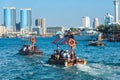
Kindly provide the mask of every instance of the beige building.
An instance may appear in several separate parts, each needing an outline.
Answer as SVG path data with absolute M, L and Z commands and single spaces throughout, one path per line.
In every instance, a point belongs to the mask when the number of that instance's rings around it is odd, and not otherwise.
M 46 34 L 46 19 L 44 18 L 38 18 L 37 20 L 36 18 L 35 24 L 36 26 L 41 28 L 42 29 L 40 33 L 44 34 L 42 35 Z
M 1 35 L 6 33 L 6 31 L 5 26 L 1 26 L 0 24 L 0 36 L 3 36 Z
M 46 34 L 46 19 L 44 18 L 42 18 L 41 21 L 42 33 L 45 34 Z
M 96 30 L 99 25 L 99 21 L 98 18 L 94 18 L 93 26 Z

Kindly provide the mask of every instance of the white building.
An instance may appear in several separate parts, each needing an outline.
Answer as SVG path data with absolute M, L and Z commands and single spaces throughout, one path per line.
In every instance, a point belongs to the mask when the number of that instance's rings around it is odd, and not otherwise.
M 6 31 L 5 26 L 1 26 L 0 24 L 0 36 L 3 36 L 1 35 L 6 33 Z
M 61 31 L 64 35 L 65 29 L 65 27 L 47 27 L 47 33 L 50 34 L 56 34 L 56 32 Z
M 42 28 L 38 26 L 33 28 L 32 27 L 32 32 L 36 32 L 38 36 L 39 35 L 42 35 Z
M 119 23 L 119 18 L 118 14 L 119 10 L 118 12 L 119 7 L 118 9 L 119 1 L 118 0 L 114 0 L 114 13 L 115 23 Z
M 99 26 L 99 22 L 98 18 L 94 18 L 93 25 L 93 26 L 95 29 Z
M 41 26 L 43 30 L 42 29 L 43 34 L 46 34 L 46 20 L 47 19 L 43 18 L 41 20 Z
M 90 18 L 87 16 L 86 16 L 82 18 L 82 27 L 89 28 L 90 28 Z
M 104 16 L 105 25 L 107 25 L 107 26 L 113 23 L 114 21 L 114 17 L 108 13 Z

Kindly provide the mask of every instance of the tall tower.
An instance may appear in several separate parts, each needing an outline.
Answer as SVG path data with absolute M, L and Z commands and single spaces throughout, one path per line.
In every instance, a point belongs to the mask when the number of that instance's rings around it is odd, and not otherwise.
M 41 20 L 41 25 L 43 34 L 46 34 L 46 20 L 47 19 L 43 18 Z
M 3 9 L 4 11 L 4 25 L 9 32 L 9 30 L 12 31 L 16 31 L 16 8 L 14 7 L 7 7 Z
M 86 16 L 82 18 L 82 27 L 89 28 L 90 28 L 90 18 L 87 16 Z
M 94 18 L 93 26 L 96 30 L 99 25 L 99 21 L 98 18 Z
M 46 33 L 46 19 L 44 18 L 39 18 L 35 20 L 35 25 L 41 28 L 43 30 L 41 30 L 43 35 L 47 34 Z
M 39 18 L 35 20 L 35 26 L 41 27 L 41 18 Z
M 115 14 L 114 18 L 115 16 L 115 23 L 119 23 L 118 16 L 119 18 L 118 13 L 118 7 L 119 1 L 118 0 L 114 0 L 114 6 L 115 10 L 114 8 L 115 11 L 114 16 Z
M 20 24 L 21 30 L 22 28 L 25 32 L 28 31 L 26 32 L 31 32 L 32 20 L 32 13 L 31 8 L 24 8 L 20 10 Z

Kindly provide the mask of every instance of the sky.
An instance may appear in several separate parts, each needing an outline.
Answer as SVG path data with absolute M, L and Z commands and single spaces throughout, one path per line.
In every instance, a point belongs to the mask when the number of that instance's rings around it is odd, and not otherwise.
M 3 8 L 6 7 L 16 7 L 17 12 L 16 18 L 17 16 L 17 22 L 19 22 L 19 13 L 21 8 L 32 8 L 32 26 L 36 25 L 35 24 L 35 19 L 40 18 L 46 18 L 46 27 L 60 26 L 73 27 L 80 27 L 81 25 L 81 18 L 85 16 L 89 16 L 91 20 L 91 26 L 93 21 L 96 16 L 99 20 L 99 23 L 102 24 L 104 23 L 104 17 L 106 13 L 109 13 L 114 16 L 114 8 L 113 1 L 115 0 L 0 0 L 0 24 L 3 24 Z M 120 14 L 120 9 L 119 12 Z

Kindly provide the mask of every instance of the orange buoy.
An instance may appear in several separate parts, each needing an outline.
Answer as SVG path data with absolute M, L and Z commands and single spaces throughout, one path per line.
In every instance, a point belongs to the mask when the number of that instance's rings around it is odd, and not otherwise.
M 76 43 L 74 39 L 70 38 L 68 42 L 69 46 L 74 47 L 76 46 Z
M 32 43 L 35 43 L 36 41 L 35 37 L 31 37 L 30 40 Z

